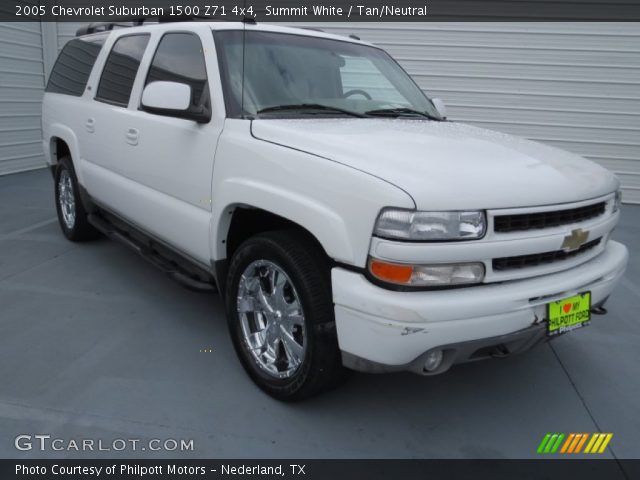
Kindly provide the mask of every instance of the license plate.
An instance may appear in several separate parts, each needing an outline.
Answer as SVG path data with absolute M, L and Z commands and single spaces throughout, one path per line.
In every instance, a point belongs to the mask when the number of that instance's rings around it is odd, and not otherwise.
M 547 335 L 553 336 L 571 331 L 589 324 L 591 317 L 591 292 L 585 292 L 575 296 L 554 302 L 548 304 L 547 313 L 548 322 L 547 329 Z

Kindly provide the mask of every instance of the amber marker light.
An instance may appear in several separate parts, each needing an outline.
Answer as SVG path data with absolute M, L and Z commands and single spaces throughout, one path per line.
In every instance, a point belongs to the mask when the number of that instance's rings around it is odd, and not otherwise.
M 391 263 L 382 261 L 377 259 L 369 259 L 369 270 L 375 277 L 383 281 L 391 283 L 404 285 L 409 284 L 413 273 L 413 266 L 409 265 Z

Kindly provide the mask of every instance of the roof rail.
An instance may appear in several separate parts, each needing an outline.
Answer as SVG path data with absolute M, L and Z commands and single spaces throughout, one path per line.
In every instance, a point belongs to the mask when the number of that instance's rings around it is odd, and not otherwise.
M 77 29 L 76 33 L 76 37 L 100 32 L 109 31 L 113 30 L 115 28 L 124 28 L 134 26 L 142 25 L 146 19 L 140 19 L 128 20 L 132 24 L 127 23 L 117 22 L 98 22 L 90 23 L 81 27 Z
M 113 30 L 115 28 L 123 28 L 142 25 L 148 22 L 164 23 L 194 21 L 227 21 L 221 18 L 192 15 L 184 15 L 178 16 L 162 15 L 164 16 L 148 17 L 122 18 L 114 22 L 98 22 L 89 24 L 79 28 L 76 32 L 76 36 L 80 36 L 95 33 Z M 251 24 L 256 24 L 255 18 L 249 17 L 244 17 L 241 22 Z

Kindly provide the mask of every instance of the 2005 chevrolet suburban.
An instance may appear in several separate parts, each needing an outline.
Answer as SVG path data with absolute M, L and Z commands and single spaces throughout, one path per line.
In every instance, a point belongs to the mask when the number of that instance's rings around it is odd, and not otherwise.
M 628 255 L 626 247 L 610 239 L 620 214 L 619 182 L 611 173 L 590 161 L 552 147 L 446 120 L 443 102 L 428 98 L 386 52 L 365 42 L 315 31 L 246 23 L 184 22 L 135 26 L 121 29 L 90 27 L 64 47 L 51 74 L 43 101 L 44 148 L 55 179 L 55 198 L 61 230 L 72 242 L 93 238 L 99 232 L 126 243 L 177 280 L 194 289 L 219 291 L 225 302 L 232 341 L 245 370 L 260 387 L 278 399 L 298 400 L 334 385 L 348 369 L 372 372 L 408 370 L 426 375 L 442 373 L 457 363 L 521 352 L 549 338 L 588 324 L 592 313 L 598 313 L 624 271 Z

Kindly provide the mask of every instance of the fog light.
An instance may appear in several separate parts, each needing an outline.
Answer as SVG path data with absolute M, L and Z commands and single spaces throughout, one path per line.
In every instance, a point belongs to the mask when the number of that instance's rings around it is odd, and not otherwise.
M 443 358 L 443 353 L 440 349 L 436 351 L 431 351 L 426 357 L 425 362 L 423 367 L 425 371 L 430 372 L 434 371 L 441 365 Z

